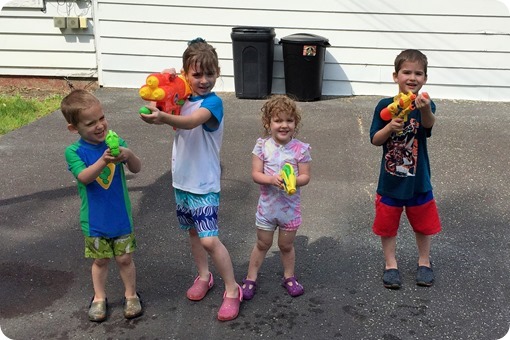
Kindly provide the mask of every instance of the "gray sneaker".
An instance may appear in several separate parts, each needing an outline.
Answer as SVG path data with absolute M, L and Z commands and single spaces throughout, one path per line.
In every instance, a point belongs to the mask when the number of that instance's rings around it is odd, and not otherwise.
M 140 298 L 140 296 L 137 292 L 137 297 L 133 298 L 124 299 L 124 308 L 123 312 L 126 319 L 132 319 L 142 315 L 143 311 L 142 302 Z
M 422 266 L 418 266 L 417 269 L 416 279 L 416 283 L 418 286 L 422 286 L 429 287 L 433 285 L 434 281 L 434 273 L 432 268 L 432 264 L 431 262 L 431 267 Z
M 107 318 L 107 299 L 106 299 L 102 301 L 93 302 L 94 297 L 92 299 L 89 306 L 88 315 L 90 321 L 98 322 L 102 322 L 106 320 Z
M 399 289 L 401 286 L 401 280 L 400 273 L 398 269 L 386 269 L 388 270 L 384 270 L 382 278 L 384 286 L 385 287 L 389 289 Z

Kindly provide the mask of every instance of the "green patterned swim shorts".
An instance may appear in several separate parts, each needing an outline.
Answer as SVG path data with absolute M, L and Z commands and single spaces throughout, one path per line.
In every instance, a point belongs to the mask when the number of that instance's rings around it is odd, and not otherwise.
M 95 237 L 89 237 L 85 236 L 85 258 L 111 258 L 125 254 L 134 252 L 136 248 L 136 241 L 134 233 L 129 234 L 113 238 Z

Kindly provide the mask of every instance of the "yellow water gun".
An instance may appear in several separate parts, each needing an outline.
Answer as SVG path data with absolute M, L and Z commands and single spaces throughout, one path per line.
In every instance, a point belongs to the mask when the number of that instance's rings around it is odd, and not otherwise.
M 296 193 L 296 178 L 294 170 L 291 164 L 287 163 L 285 163 L 281 170 L 280 175 L 282 177 L 284 186 L 284 190 L 286 191 L 288 195 L 292 195 Z
M 402 118 L 406 122 L 410 112 L 415 109 L 414 101 L 417 95 L 411 92 L 405 93 L 401 92 L 396 96 L 394 97 L 394 101 L 381 111 L 380 114 L 381 118 L 386 121 L 397 118 Z

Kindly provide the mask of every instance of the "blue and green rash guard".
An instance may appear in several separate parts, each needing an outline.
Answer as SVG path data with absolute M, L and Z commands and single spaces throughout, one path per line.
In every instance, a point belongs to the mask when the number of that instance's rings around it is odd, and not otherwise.
M 123 163 L 116 164 L 110 163 L 94 181 L 86 185 L 77 180 L 79 194 L 81 198 L 80 221 L 82 230 L 85 236 L 112 238 L 132 233 L 133 227 L 130 202 L 125 177 Z M 65 157 L 68 164 L 68 168 L 77 179 L 79 173 L 97 161 L 108 147 L 105 142 L 95 145 L 80 139 L 65 149 Z M 120 146 L 127 147 L 126 142 L 120 138 Z

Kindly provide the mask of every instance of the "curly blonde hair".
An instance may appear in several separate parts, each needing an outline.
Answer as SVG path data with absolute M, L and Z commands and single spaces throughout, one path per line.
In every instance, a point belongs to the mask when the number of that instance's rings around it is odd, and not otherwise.
M 280 116 L 278 115 L 283 112 L 294 118 L 295 122 L 295 135 L 297 134 L 301 126 L 301 113 L 294 100 L 285 95 L 274 95 L 267 100 L 264 104 L 261 109 L 262 115 L 262 123 L 264 130 L 265 137 L 270 134 L 270 125 L 272 117 Z

